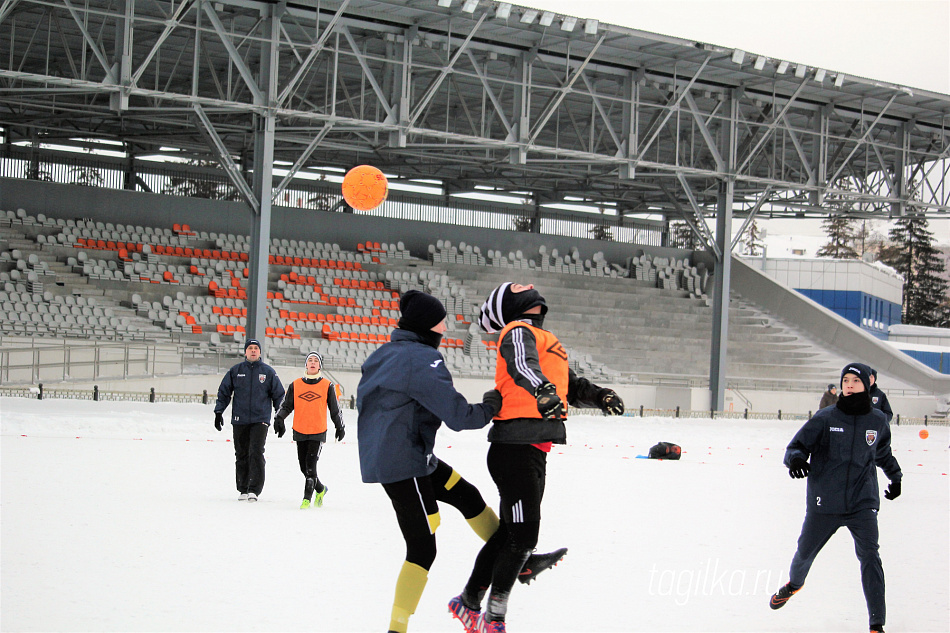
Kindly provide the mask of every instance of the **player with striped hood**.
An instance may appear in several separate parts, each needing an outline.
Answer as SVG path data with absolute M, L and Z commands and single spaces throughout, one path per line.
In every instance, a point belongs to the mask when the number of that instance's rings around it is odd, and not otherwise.
M 480 326 L 489 333 L 500 332 L 494 386 L 502 394 L 502 407 L 494 417 L 488 436 L 491 443 L 487 458 L 488 469 L 499 490 L 501 525 L 477 556 L 471 576 L 463 592 L 449 603 L 450 612 L 463 623 L 467 632 L 504 632 L 509 595 L 525 563 L 537 544 L 540 525 L 540 507 L 545 485 L 547 455 L 553 444 L 566 444 L 566 404 L 599 407 L 607 414 L 620 415 L 624 412 L 623 402 L 615 392 L 578 377 L 569 369 L 567 353 L 555 335 L 541 327 L 549 307 L 533 285 L 504 283 L 492 291 L 481 309 Z M 487 591 L 489 596 L 486 611 L 481 613 L 481 603 Z

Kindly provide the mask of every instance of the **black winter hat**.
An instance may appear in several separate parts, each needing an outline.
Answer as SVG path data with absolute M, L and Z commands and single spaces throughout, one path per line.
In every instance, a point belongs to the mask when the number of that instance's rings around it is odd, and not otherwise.
M 829 384 L 828 387 L 829 392 L 832 389 L 836 388 L 836 385 L 832 384 Z
M 841 383 L 846 374 L 852 374 L 858 377 L 863 383 L 866 392 L 870 392 L 870 378 L 872 374 L 871 368 L 865 364 L 861 363 L 850 363 L 844 367 L 841 373 Z
M 249 346 L 252 345 L 257 345 L 261 350 L 263 349 L 261 344 L 259 340 L 251 338 L 246 340 L 244 348 L 245 352 Z
M 422 334 L 426 333 L 445 319 L 447 312 L 441 301 L 432 295 L 416 290 L 410 290 L 401 296 L 399 304 L 401 317 L 398 323 L 399 328 Z

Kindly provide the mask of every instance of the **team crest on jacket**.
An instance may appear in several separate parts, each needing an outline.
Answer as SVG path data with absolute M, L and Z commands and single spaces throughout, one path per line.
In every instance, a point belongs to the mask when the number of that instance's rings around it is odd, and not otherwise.
M 264 383 L 266 379 L 266 375 L 262 374 L 259 374 L 258 377 L 260 383 L 262 384 Z
M 877 431 L 873 430 L 866 430 L 866 441 L 869 446 L 873 445 L 877 437 Z
M 875 397 L 877 396 L 873 397 L 872 396 L 871 400 L 874 405 L 877 405 L 879 400 L 879 397 Z

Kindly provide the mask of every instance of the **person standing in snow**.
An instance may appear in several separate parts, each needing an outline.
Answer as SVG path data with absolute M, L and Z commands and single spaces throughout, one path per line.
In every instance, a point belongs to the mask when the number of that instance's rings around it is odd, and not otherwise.
M 499 491 L 501 526 L 478 554 L 470 577 L 462 593 L 449 602 L 450 613 L 462 623 L 468 633 L 504 633 L 509 594 L 538 542 L 541 515 L 540 508 L 545 485 L 547 455 L 553 444 L 566 444 L 566 404 L 597 407 L 608 414 L 621 415 L 624 411 L 623 402 L 615 392 L 577 377 L 569 367 L 567 353 L 555 335 L 541 327 L 548 309 L 544 299 L 533 285 L 505 283 L 493 290 L 481 308 L 480 325 L 487 333 L 499 332 L 495 379 L 496 390 L 502 394 L 502 406 L 494 417 L 487 439 L 491 442 L 487 457 L 488 469 Z M 481 612 L 481 604 L 487 591 L 487 609 Z
M 248 339 L 245 344 L 245 360 L 233 366 L 224 377 L 219 387 L 215 407 L 215 428 L 220 432 L 224 426 L 223 412 L 231 403 L 231 420 L 236 461 L 236 484 L 239 494 L 239 500 L 257 501 L 264 485 L 265 471 L 264 447 L 270 423 L 271 406 L 276 412 L 284 395 L 284 389 L 274 369 L 261 360 L 261 343 L 255 339 Z
M 869 392 L 872 406 L 885 414 L 889 424 L 894 415 L 886 395 L 878 386 L 877 373 L 876 369 L 871 368 L 871 386 Z
M 819 410 L 837 403 L 838 397 L 836 387 L 834 384 L 829 384 L 826 392 L 824 392 L 821 398 L 819 406 Z
M 435 436 L 443 421 L 451 430 L 480 429 L 487 425 L 501 406 L 501 397 L 494 389 L 484 394 L 482 403 L 472 405 L 455 389 L 452 378 L 438 349 L 446 324 L 446 310 L 438 299 L 421 291 L 409 290 L 400 299 L 401 317 L 389 343 L 380 346 L 362 365 L 362 375 L 357 391 L 359 459 L 363 483 L 380 483 L 392 503 L 406 546 L 406 556 L 397 580 L 389 628 L 391 632 L 404 633 L 423 593 L 436 553 L 435 533 L 440 523 L 439 502 L 447 503 L 459 510 L 474 532 L 486 542 L 496 531 L 499 523 L 496 513 L 488 507 L 479 491 L 448 464 L 434 455 Z M 532 577 L 551 566 L 553 561 L 539 557 L 527 574 Z
M 846 526 L 852 534 L 861 569 L 861 577 L 868 610 L 871 633 L 882 633 L 886 615 L 884 573 L 879 551 L 878 513 L 880 501 L 876 468 L 880 467 L 891 482 L 883 495 L 890 501 L 901 495 L 901 469 L 891 450 L 891 434 L 884 414 L 871 406 L 869 391 L 871 384 L 871 369 L 862 363 L 848 363 L 841 372 L 841 394 L 835 406 L 822 409 L 806 422 L 788 445 L 784 460 L 792 478 L 807 478 L 807 509 L 797 549 L 792 559 L 789 582 L 781 587 L 769 600 L 772 610 L 780 608 L 801 589 L 814 559 L 825 544 L 840 527 Z
M 296 443 L 299 467 L 305 478 L 304 494 L 301 509 L 310 508 L 312 503 L 317 507 L 321 507 L 328 488 L 319 480 L 317 473 L 317 462 L 326 439 L 328 410 L 335 427 L 335 440 L 341 442 L 345 435 L 345 427 L 338 403 L 337 386 L 322 376 L 323 360 L 318 352 L 312 351 L 306 356 L 304 376 L 293 381 L 288 387 L 282 403 L 274 419 L 274 427 L 279 439 L 285 432 L 285 420 L 293 411 L 293 439 Z

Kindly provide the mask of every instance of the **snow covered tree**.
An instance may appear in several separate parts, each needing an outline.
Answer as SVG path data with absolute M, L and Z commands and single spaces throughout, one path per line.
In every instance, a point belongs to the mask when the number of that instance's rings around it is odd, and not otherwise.
M 758 228 L 757 221 L 753 219 L 748 228 L 747 236 L 745 242 L 747 249 L 747 254 L 751 256 L 757 256 L 760 254 L 760 250 L 764 248 L 763 231 Z
M 894 268 L 904 276 L 904 290 L 902 310 L 902 322 L 906 324 L 939 327 L 950 320 L 950 312 L 948 308 L 947 281 L 942 278 L 945 268 L 937 250 L 933 245 L 933 237 L 927 219 L 922 216 L 905 216 L 897 220 L 889 235 L 891 245 L 882 251 L 881 261 Z
M 854 241 L 856 232 L 853 225 L 854 220 L 840 214 L 832 214 L 822 222 L 830 241 L 822 246 L 817 253 L 817 257 L 827 257 L 839 259 L 856 259 L 860 257 L 852 245 Z

